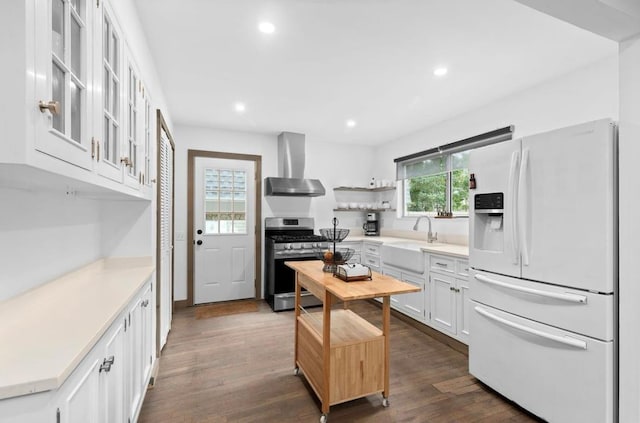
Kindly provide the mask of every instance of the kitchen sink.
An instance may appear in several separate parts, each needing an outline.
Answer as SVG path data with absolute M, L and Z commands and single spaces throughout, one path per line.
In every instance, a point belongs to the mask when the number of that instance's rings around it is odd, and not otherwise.
M 381 246 L 381 256 L 383 264 L 385 264 L 404 269 L 417 273 L 424 273 L 425 269 L 425 259 L 424 254 L 421 248 L 425 247 L 426 243 L 422 242 L 400 241 L 401 242 L 385 243 Z

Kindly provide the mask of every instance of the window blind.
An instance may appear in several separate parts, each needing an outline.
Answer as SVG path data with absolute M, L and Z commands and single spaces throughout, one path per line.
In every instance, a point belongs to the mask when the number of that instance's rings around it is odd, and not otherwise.
M 466 168 L 468 156 L 464 152 L 476 148 L 512 139 L 514 129 L 513 125 L 498 129 L 461 140 L 457 141 L 409 155 L 394 159 L 396 166 L 396 179 L 400 180 L 414 177 L 430 175 L 446 172 L 448 168 L 452 170 Z M 450 166 L 447 166 L 447 160 L 451 161 Z

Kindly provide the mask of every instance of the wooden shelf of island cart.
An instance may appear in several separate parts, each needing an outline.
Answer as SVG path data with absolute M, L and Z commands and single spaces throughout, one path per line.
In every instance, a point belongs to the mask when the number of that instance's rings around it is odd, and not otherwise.
M 396 210 L 397 209 L 389 208 L 334 208 L 333 211 L 352 212 L 395 212 Z
M 348 191 L 371 192 L 377 192 L 392 191 L 396 189 L 396 187 L 394 186 L 377 187 L 373 188 L 363 187 L 352 187 L 340 186 L 338 187 L 334 187 L 333 190 L 336 191 Z

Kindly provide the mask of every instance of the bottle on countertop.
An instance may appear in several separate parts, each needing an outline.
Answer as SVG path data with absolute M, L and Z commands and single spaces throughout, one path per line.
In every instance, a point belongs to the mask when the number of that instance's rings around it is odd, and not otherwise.
M 476 189 L 476 185 L 475 174 L 471 173 L 473 174 L 470 174 L 469 185 L 469 189 Z

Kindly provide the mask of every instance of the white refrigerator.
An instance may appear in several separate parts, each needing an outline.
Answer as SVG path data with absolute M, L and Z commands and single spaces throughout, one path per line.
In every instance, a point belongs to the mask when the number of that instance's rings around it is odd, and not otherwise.
M 472 302 L 469 348 L 469 371 L 481 381 L 536 415 L 550 422 L 616 422 L 617 250 L 617 144 L 616 127 L 611 120 L 605 119 L 479 148 L 470 153 L 469 171 L 475 178 L 475 189 L 470 189 L 470 295 Z

